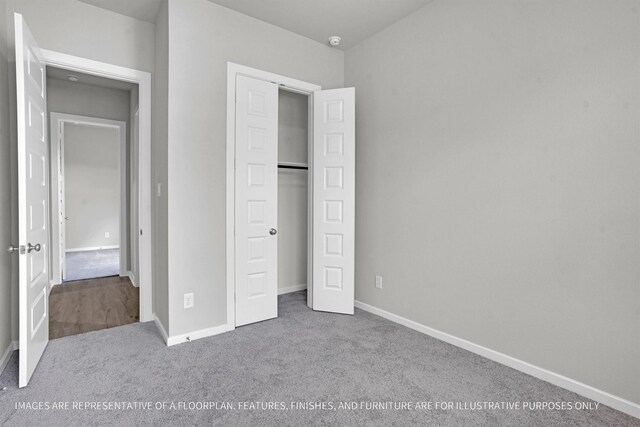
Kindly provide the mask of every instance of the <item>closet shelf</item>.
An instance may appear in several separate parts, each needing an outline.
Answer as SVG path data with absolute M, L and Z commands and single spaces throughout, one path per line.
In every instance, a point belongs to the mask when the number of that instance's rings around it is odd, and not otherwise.
M 308 165 L 303 163 L 289 162 L 279 162 L 278 164 L 278 168 L 281 169 L 291 169 L 304 170 L 308 170 Z

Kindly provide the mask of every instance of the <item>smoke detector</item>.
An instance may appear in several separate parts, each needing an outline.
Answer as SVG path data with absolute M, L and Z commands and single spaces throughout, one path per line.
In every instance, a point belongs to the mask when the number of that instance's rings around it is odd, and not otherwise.
M 340 45 L 341 41 L 341 37 L 337 36 L 330 36 L 328 40 L 329 44 L 333 47 L 336 47 Z
M 67 79 L 72 82 L 77 82 L 79 81 L 79 77 L 75 75 L 69 75 L 68 74 Z

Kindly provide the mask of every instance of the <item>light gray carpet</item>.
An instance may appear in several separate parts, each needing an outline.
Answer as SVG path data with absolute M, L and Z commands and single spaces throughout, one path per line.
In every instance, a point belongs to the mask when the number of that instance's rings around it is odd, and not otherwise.
M 305 305 L 305 292 L 280 296 L 279 318 L 240 328 L 233 332 L 167 348 L 153 323 L 141 323 L 54 340 L 49 345 L 28 388 L 17 390 L 17 353 L 0 379 L 0 408 L 0 424 L 7 425 L 209 425 L 303 426 L 308 425 L 440 425 L 473 426 L 479 425 L 542 426 L 640 426 L 640 421 L 603 406 L 591 411 L 467 410 L 433 410 L 413 411 L 393 410 L 239 410 L 238 402 L 277 401 L 289 406 L 291 402 L 394 401 L 512 402 L 518 401 L 571 402 L 587 400 L 575 394 L 360 310 L 352 317 L 310 311 Z M 40 402 L 44 401 L 91 402 L 128 401 L 179 402 L 232 402 L 233 410 L 16 410 L 16 402 Z
M 66 277 L 65 281 L 71 281 L 111 276 L 118 275 L 120 271 L 120 254 L 119 249 L 106 249 L 102 250 L 67 252 L 65 260 L 66 272 Z

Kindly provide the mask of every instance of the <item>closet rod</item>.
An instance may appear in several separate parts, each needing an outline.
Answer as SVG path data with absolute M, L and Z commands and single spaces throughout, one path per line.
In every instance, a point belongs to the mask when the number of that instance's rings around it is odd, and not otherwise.
M 288 169 L 307 170 L 308 170 L 308 165 L 303 163 L 289 162 L 279 162 L 278 164 L 278 168 Z
M 281 169 L 289 169 L 304 170 L 308 170 L 308 167 L 306 166 L 288 165 L 278 165 L 278 168 Z

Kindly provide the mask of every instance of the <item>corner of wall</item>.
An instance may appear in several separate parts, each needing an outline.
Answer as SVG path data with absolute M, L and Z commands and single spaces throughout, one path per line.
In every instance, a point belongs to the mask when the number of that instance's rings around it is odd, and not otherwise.
M 150 185 L 152 186 L 152 199 L 153 244 L 154 252 L 153 256 L 154 310 L 158 325 L 166 340 L 170 329 L 168 301 L 168 245 L 167 176 L 168 120 L 168 35 L 169 29 L 168 0 L 163 0 L 157 18 L 155 28 L 155 73 L 153 77 L 154 96 L 153 109 L 152 177 Z M 161 195 L 157 196 L 157 189 L 158 183 L 161 187 Z

